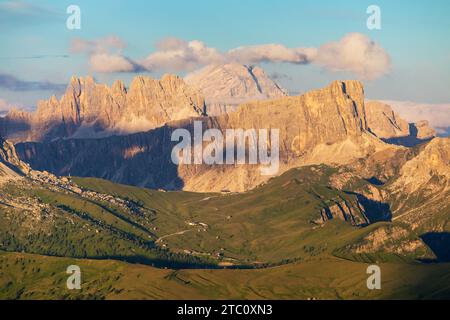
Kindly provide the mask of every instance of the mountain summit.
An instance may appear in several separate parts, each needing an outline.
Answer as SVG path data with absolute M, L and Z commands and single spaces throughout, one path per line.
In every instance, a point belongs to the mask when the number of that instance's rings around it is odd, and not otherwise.
M 213 65 L 207 66 L 200 70 L 190 74 L 185 79 L 186 82 L 194 87 L 199 89 L 204 94 L 206 101 L 208 115 L 217 115 L 230 112 L 235 111 L 238 105 L 254 100 L 262 100 L 279 98 L 287 95 L 286 91 L 267 76 L 263 69 L 257 66 L 248 66 L 235 63 L 220 65 Z
M 268 177 L 261 176 L 259 165 L 174 165 L 171 160 L 171 154 L 174 144 L 170 138 L 173 131 L 177 129 L 186 129 L 193 137 L 194 119 L 190 118 L 179 121 L 170 122 L 166 125 L 147 132 L 118 137 L 112 137 L 101 139 L 88 139 L 60 140 L 47 143 L 18 144 L 17 148 L 21 158 L 37 170 L 46 170 L 59 175 L 93 176 L 108 179 L 116 182 L 153 188 L 180 189 L 191 191 L 246 191 L 266 181 Z M 257 129 L 275 128 L 279 129 L 280 174 L 294 167 L 311 164 L 344 164 L 366 156 L 378 150 L 390 147 L 369 132 L 365 113 L 364 92 L 363 85 L 357 81 L 336 81 L 325 88 L 309 92 L 301 96 L 285 97 L 263 101 L 254 101 L 243 104 L 234 112 L 217 116 L 204 117 L 194 120 L 201 121 L 204 129 L 219 129 L 224 136 L 227 129 Z
M 22 141 L 49 141 L 59 138 L 101 137 L 116 134 L 126 134 L 145 131 L 161 126 L 170 121 L 203 115 L 204 109 L 204 100 L 201 94 L 189 86 L 180 77 L 173 75 L 164 75 L 160 81 L 148 77 L 138 76 L 132 82 L 128 91 L 122 81 L 116 81 L 110 88 L 106 85 L 96 83 L 93 78 L 88 76 L 84 78 L 72 77 L 65 93 L 59 101 L 54 95 L 49 100 L 39 101 L 36 113 L 30 113 L 16 110 L 12 111 L 5 117 L 2 132 L 10 140 L 15 142 Z

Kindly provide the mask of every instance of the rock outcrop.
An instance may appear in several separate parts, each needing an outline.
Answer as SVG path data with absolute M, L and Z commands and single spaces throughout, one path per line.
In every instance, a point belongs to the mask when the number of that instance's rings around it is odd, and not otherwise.
M 342 199 L 342 202 L 335 202 L 329 206 L 320 210 L 320 219 L 316 221 L 316 223 L 323 224 L 331 220 L 338 219 L 349 223 L 356 226 L 363 226 L 369 224 L 369 219 L 365 215 L 364 209 L 362 205 L 357 202 L 353 203 Z
M 120 80 L 116 82 L 110 87 L 102 84 L 97 84 L 92 77 L 81 78 L 73 77 L 65 93 L 59 101 L 54 95 L 48 100 L 40 101 L 36 112 L 32 114 L 16 110 L 10 111 L 3 121 L 3 135 L 14 142 L 31 141 L 49 141 L 59 138 L 89 138 L 109 136 L 115 134 L 126 134 L 150 130 L 163 125 L 167 122 L 202 115 L 205 107 L 203 96 L 197 91 L 188 86 L 181 78 L 171 75 L 164 75 L 161 80 L 156 80 L 146 77 L 139 76 L 133 80 L 128 91 Z
M 444 233 L 449 231 L 446 222 L 450 214 L 450 154 L 450 138 L 436 138 L 413 148 L 399 147 L 392 145 L 388 148 L 374 153 L 365 158 L 361 158 L 348 165 L 340 166 L 330 178 L 330 186 L 342 190 L 350 190 L 360 195 L 358 199 L 361 203 L 365 203 L 365 215 L 371 217 L 370 212 L 378 213 L 378 218 L 384 211 L 383 220 L 388 221 L 397 221 L 409 225 L 409 229 L 416 231 L 416 236 L 426 233 Z M 333 214 L 339 218 L 343 215 Z M 369 220 L 373 223 L 373 218 Z
M 370 101 L 366 103 L 366 113 L 367 117 L 368 125 L 371 131 L 381 139 L 389 139 L 391 138 L 408 136 L 410 133 L 409 128 L 409 124 L 406 120 L 402 119 L 399 115 L 395 113 L 389 105 L 380 102 L 374 101 Z
M 211 65 L 189 75 L 185 79 L 187 83 L 200 90 L 205 96 L 207 108 L 207 114 L 213 116 L 235 111 L 240 104 L 254 100 L 262 100 L 273 99 L 287 96 L 286 92 L 281 88 L 271 79 L 266 74 L 262 68 L 232 63 L 223 65 Z
M 415 134 L 418 139 L 423 140 L 429 140 L 435 137 L 436 137 L 436 132 L 437 131 L 430 127 L 429 123 L 427 120 L 423 120 L 416 123 L 414 123 L 414 125 L 416 132 Z
M 439 188 L 445 188 L 450 190 L 450 138 L 435 138 L 424 147 L 418 155 L 406 163 L 401 169 L 400 174 L 393 187 L 401 188 L 403 192 L 413 193 L 414 192 L 425 186 L 430 187 L 434 185 Z
M 353 252 L 357 254 L 384 252 L 392 253 L 405 256 L 410 256 L 414 254 L 416 256 L 423 256 L 429 253 L 423 241 L 418 238 L 412 237 L 410 232 L 411 231 L 401 226 L 390 225 L 386 226 L 381 226 L 377 228 L 362 239 L 347 247 Z
M 436 131 L 430 127 L 428 121 L 420 121 L 416 123 L 409 123 L 392 110 L 391 106 L 381 102 L 373 101 L 366 102 L 366 113 L 369 130 L 381 139 L 389 143 L 401 145 L 409 147 L 431 140 L 437 135 Z
M 392 220 L 408 224 L 412 230 L 415 230 L 418 234 L 428 232 L 447 232 L 446 222 L 450 213 L 450 167 L 450 138 L 436 138 L 413 149 L 403 149 L 406 151 L 396 152 L 391 154 L 392 161 L 385 160 L 390 163 L 394 163 L 393 167 L 384 166 L 382 161 L 377 161 L 372 165 L 366 162 L 366 166 L 376 166 L 380 169 L 371 172 L 354 166 L 355 172 L 365 178 L 375 175 L 388 178 L 381 182 L 380 186 L 383 190 L 383 201 L 390 204 L 390 209 L 392 213 Z
M 0 183 L 18 178 L 29 173 L 30 167 L 19 159 L 14 146 L 11 142 L 4 140 L 0 137 Z

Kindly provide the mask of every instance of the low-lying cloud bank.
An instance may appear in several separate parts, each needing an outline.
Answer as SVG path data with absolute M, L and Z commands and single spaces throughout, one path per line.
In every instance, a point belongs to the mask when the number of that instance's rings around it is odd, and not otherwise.
M 8 74 L 0 73 L 0 88 L 2 88 L 13 91 L 35 91 L 42 90 L 46 91 L 63 92 L 67 85 L 65 84 L 59 84 L 46 81 L 32 81 L 22 80 L 12 75 Z
M 349 33 L 340 40 L 326 43 L 317 48 L 300 47 L 296 48 L 290 48 L 280 44 L 267 44 L 248 46 L 243 46 L 222 52 L 215 48 L 209 47 L 200 40 L 187 41 L 175 38 L 164 39 L 156 44 L 156 51 L 142 59 L 136 60 L 124 55 L 123 51 L 126 47 L 125 42 L 114 36 L 93 40 L 73 39 L 71 47 L 71 53 L 82 53 L 88 56 L 92 69 L 97 72 L 107 73 L 116 72 L 165 71 L 191 71 L 210 64 L 220 64 L 234 62 L 244 64 L 256 64 L 264 62 L 269 63 L 314 64 L 333 72 L 350 72 L 363 79 L 371 80 L 383 76 L 389 72 L 391 63 L 389 54 L 377 43 L 360 33 Z
M 391 106 L 394 111 L 404 118 L 410 122 L 417 122 L 421 120 L 428 120 L 431 126 L 437 130 L 438 134 L 443 135 L 450 135 L 450 104 L 426 104 L 404 101 L 382 101 Z

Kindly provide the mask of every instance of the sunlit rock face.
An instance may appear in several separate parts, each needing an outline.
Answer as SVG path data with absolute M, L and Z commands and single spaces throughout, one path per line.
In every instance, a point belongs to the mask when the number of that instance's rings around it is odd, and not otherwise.
M 391 138 L 407 136 L 410 134 L 408 122 L 400 117 L 397 113 L 395 113 L 389 105 L 380 102 L 374 101 L 370 101 L 366 103 L 366 111 L 367 119 L 370 130 L 380 138 L 388 139 Z
M 414 158 L 409 161 L 403 166 L 399 177 L 393 187 L 394 188 L 403 189 L 402 192 L 407 191 L 412 192 L 417 190 L 426 185 L 428 188 L 433 189 L 433 188 L 450 190 L 450 138 L 435 138 L 421 149 L 421 152 Z
M 401 117 L 398 113 L 394 112 L 390 105 L 381 102 L 373 101 L 366 102 L 366 114 L 369 130 L 378 137 L 389 143 L 401 145 L 410 147 L 430 140 L 436 136 L 438 132 L 429 126 L 429 122 L 425 120 L 414 123 L 409 123 Z
M 19 159 L 14 146 L 11 142 L 4 140 L 0 135 L 0 184 L 4 183 L 4 182 L 17 179 L 26 174 L 30 171 L 30 167 Z
M 218 129 L 225 134 L 226 129 L 279 129 L 279 171 L 275 174 L 280 174 L 291 168 L 308 164 L 345 164 L 386 148 L 396 148 L 385 143 L 369 132 L 365 115 L 364 92 L 362 84 L 357 81 L 336 81 L 325 88 L 309 92 L 303 96 L 287 97 L 264 101 L 254 101 L 242 105 L 234 112 L 211 117 L 192 118 L 170 122 L 163 126 L 143 133 L 97 139 L 83 139 L 61 140 L 48 143 L 30 143 L 16 145 L 20 156 L 36 169 L 45 170 L 62 175 L 93 176 L 128 184 L 154 188 L 177 189 L 196 191 L 243 191 L 251 189 L 271 178 L 260 173 L 261 165 L 240 164 L 230 165 L 183 164 L 175 165 L 171 160 L 171 153 L 176 142 L 171 142 L 171 134 L 178 128 L 187 129 L 193 137 L 194 121 L 202 121 L 203 130 Z
M 156 80 L 146 77 L 139 76 L 133 80 L 128 91 L 120 80 L 109 87 L 103 84 L 97 84 L 92 77 L 81 78 L 73 77 L 65 93 L 59 101 L 54 95 L 48 100 L 40 101 L 35 114 L 16 110 L 10 111 L 3 121 L 2 130 L 4 135 L 14 142 L 31 141 L 49 141 L 59 138 L 93 138 L 109 136 L 115 134 L 121 135 L 150 130 L 162 126 L 167 122 L 202 115 L 204 111 L 204 100 L 201 94 L 187 85 L 181 78 L 171 75 L 166 75 L 160 80 Z

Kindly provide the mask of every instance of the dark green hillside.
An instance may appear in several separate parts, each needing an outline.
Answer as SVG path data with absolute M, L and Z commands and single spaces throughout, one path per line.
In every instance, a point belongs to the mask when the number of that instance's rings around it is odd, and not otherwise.
M 212 256 L 221 257 L 220 261 L 239 264 L 268 263 L 277 263 L 304 259 L 325 253 L 329 253 L 368 232 L 374 227 L 360 228 L 352 226 L 350 222 L 332 220 L 324 224 L 317 223 L 321 211 L 338 203 L 347 203 L 356 209 L 358 200 L 357 194 L 345 192 L 329 187 L 329 177 L 335 170 L 325 166 L 319 166 L 291 170 L 283 175 L 274 179 L 254 190 L 244 194 L 207 194 L 153 191 L 130 186 L 118 185 L 104 180 L 89 178 L 79 178 L 75 179 L 80 186 L 100 192 L 126 197 L 156 213 L 153 221 L 160 244 L 164 244 L 171 250 L 177 252 L 190 252 L 198 256 Z

